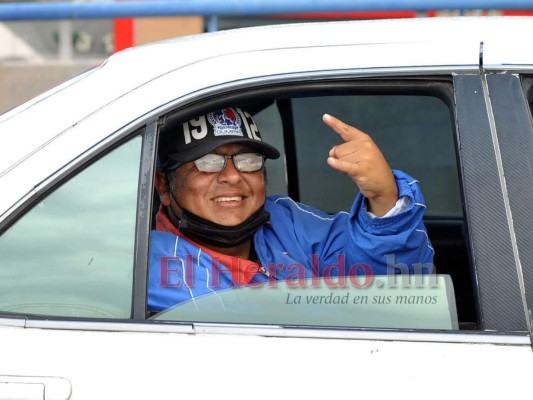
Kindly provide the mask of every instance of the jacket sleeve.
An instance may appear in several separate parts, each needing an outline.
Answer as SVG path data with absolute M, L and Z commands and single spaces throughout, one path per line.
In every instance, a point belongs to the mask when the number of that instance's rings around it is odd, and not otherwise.
M 422 221 L 425 208 L 425 203 L 417 181 L 403 172 L 393 171 L 399 190 L 399 195 L 409 198 L 409 206 L 399 213 L 389 217 L 372 218 L 366 210 L 364 197 L 358 194 L 349 213 L 343 212 L 333 215 L 329 215 L 304 204 L 297 203 L 286 197 L 271 197 L 267 199 L 266 208 L 271 214 L 271 221 L 266 228 L 256 234 L 256 246 L 262 262 L 274 262 L 285 266 L 291 263 L 300 263 L 322 275 L 353 274 L 367 273 L 370 267 L 374 275 L 385 275 L 389 271 L 393 273 L 427 273 L 433 270 L 433 250 Z
M 409 206 L 403 211 L 393 216 L 381 218 L 371 218 L 366 210 L 366 202 L 363 196 L 358 195 L 353 204 L 349 217 L 348 228 L 350 237 L 346 245 L 346 252 L 347 264 L 351 264 L 365 261 L 354 259 L 353 256 L 360 257 L 362 253 L 376 276 L 391 273 L 400 273 L 409 271 L 411 273 L 427 273 L 432 272 L 434 251 L 422 220 L 426 208 L 425 201 L 421 192 L 418 181 L 403 172 L 395 170 L 393 171 L 397 184 L 400 197 L 406 196 L 409 200 Z

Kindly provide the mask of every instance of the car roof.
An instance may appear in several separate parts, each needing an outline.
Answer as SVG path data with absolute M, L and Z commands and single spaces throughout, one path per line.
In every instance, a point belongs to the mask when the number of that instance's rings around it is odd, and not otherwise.
M 484 66 L 497 68 L 533 64 L 533 55 L 523 51 L 533 27 L 533 17 L 460 17 L 304 23 L 245 28 L 195 35 L 153 43 L 128 49 L 112 56 L 99 66 L 0 116 L 0 138 L 5 143 L 0 148 L 0 185 L 17 186 L 19 178 L 34 173 L 33 187 L 59 168 L 129 124 L 177 98 L 204 91 L 213 91 L 226 82 L 244 81 L 259 77 L 275 77 L 286 73 L 307 71 L 311 74 L 323 71 L 342 69 L 358 71 L 401 69 L 405 71 L 425 71 L 460 68 L 475 70 L 479 68 L 480 49 L 483 42 Z M 0 216 L 13 200 L 27 193 L 29 186 L 25 184 L 13 193 L 13 197 L 0 204 Z M 37 165 L 43 172 L 35 174 Z M 50 152 L 56 155 L 51 161 Z

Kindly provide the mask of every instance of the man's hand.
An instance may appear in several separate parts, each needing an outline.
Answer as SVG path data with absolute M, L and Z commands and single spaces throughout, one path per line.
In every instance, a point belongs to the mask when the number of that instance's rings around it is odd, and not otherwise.
M 325 113 L 322 121 L 340 135 L 344 143 L 334 146 L 330 151 L 327 161 L 329 165 L 340 172 L 348 174 L 357 185 L 360 191 L 368 200 L 368 210 L 380 218 L 393 208 L 398 199 L 398 189 L 390 167 L 380 150 L 369 135 Z

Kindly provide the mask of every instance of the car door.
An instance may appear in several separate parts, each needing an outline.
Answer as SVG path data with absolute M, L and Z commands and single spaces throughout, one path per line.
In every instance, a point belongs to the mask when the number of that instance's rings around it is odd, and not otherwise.
M 528 326 L 503 188 L 483 79 L 476 64 L 456 70 L 427 62 L 420 68 L 384 66 L 379 45 L 366 47 L 295 49 L 232 55 L 202 61 L 195 71 L 209 71 L 222 61 L 232 61 L 242 68 L 206 78 L 202 84 L 187 82 L 181 92 L 169 89 L 191 74 L 187 68 L 165 74 L 82 119 L 66 133 L 31 156 L 10 173 L 20 179 L 30 170 L 39 178 L 34 190 L 4 212 L 0 229 L 2 292 L 0 394 L 9 399 L 18 390 L 34 389 L 37 397 L 59 381 L 63 398 L 168 398 L 178 396 L 215 396 L 231 392 L 232 397 L 311 397 L 359 395 L 377 399 L 386 396 L 417 398 L 523 393 L 533 363 Z M 364 129 L 378 137 L 388 158 L 422 173 L 435 209 L 428 209 L 429 238 L 440 247 L 439 273 L 451 276 L 457 301 L 458 327 L 433 328 L 417 312 L 405 315 L 419 326 L 397 327 L 386 318 L 383 326 L 328 326 L 310 309 L 311 324 L 282 324 L 275 313 L 260 317 L 255 323 L 237 322 L 224 314 L 220 320 L 149 319 L 146 308 L 149 236 L 155 199 L 152 187 L 158 137 L 165 125 L 211 109 L 238 104 L 257 104 L 257 118 L 273 136 L 265 136 L 283 150 L 286 161 L 272 167 L 272 189 L 337 212 L 353 194 L 351 184 L 319 167 L 319 154 L 327 152 L 330 139 L 316 140 L 317 131 L 303 136 L 326 104 L 336 105 L 331 114 L 368 113 Z M 313 66 L 304 56 L 311 53 L 321 62 Z M 42 159 L 48 160 L 45 172 L 35 168 Z M 266 62 L 271 59 L 285 59 L 283 67 Z M 317 189 L 314 184 L 323 173 L 322 186 Z M 12 118 L 11 124 L 22 123 L 22 117 Z M 2 179 L 2 190 L 7 190 L 7 178 Z M 103 130 L 90 136 L 96 126 Z

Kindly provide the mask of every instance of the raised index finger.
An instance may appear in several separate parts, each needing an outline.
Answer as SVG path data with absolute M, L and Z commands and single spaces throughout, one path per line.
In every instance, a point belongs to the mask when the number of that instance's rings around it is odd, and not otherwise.
M 365 133 L 351 126 L 346 124 L 340 120 L 328 114 L 324 114 L 322 118 L 325 124 L 327 125 L 340 135 L 343 140 L 347 142 L 355 139 L 365 134 Z

